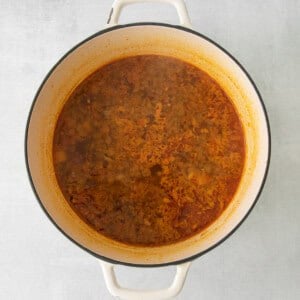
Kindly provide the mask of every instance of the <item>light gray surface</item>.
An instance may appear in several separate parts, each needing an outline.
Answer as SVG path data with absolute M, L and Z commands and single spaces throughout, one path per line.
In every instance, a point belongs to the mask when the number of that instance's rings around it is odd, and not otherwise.
M 263 300 L 300 299 L 300 179 L 300 17 L 300 0 L 226 0 L 188 0 L 187 5 L 194 28 L 215 40 L 237 57 L 251 74 L 263 96 L 269 114 L 272 130 L 272 158 L 269 176 L 260 200 L 251 215 L 235 234 L 222 245 L 193 263 L 183 291 L 177 299 L 259 299 Z M 0 95 L 1 103 L 0 126 L 0 188 L 1 192 L 0 219 L 0 299 L 112 299 L 106 289 L 100 268 L 96 259 L 75 246 L 56 230 L 43 213 L 35 200 L 28 181 L 24 163 L 23 144 L 26 118 L 34 95 L 46 73 L 63 54 L 78 42 L 102 28 L 108 16 L 111 5 L 109 0 L 69 1 L 62 0 L 36 1 L 0 0 Z M 118 272 L 122 284 L 143 288 L 163 287 L 171 281 L 174 268 L 152 269 L 147 270 L 119 267 Z M 177 17 L 174 9 L 166 5 L 133 5 L 127 8 L 121 18 L 122 22 L 150 20 L 177 23 Z

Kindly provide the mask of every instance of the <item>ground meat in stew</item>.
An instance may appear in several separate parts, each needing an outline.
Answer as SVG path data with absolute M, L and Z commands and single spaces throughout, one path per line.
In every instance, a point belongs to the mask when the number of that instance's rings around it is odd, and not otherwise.
M 58 119 L 54 135 L 53 156 L 55 170 L 58 183 L 66 199 L 77 214 L 98 232 L 110 238 L 128 244 L 154 246 L 168 244 L 180 241 L 198 233 L 217 219 L 227 206 L 236 191 L 242 174 L 245 154 L 244 137 L 242 125 L 231 101 L 219 85 L 206 73 L 191 65 L 175 58 L 153 55 L 143 55 L 121 59 L 102 67 L 82 82 L 74 91 L 67 101 Z

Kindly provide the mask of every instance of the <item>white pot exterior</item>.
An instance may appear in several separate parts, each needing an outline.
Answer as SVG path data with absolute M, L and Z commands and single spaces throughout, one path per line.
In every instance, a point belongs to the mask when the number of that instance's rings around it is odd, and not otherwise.
M 28 125 L 26 146 L 28 167 L 33 186 L 42 205 L 55 224 L 69 237 L 81 246 L 100 257 L 126 264 L 141 265 L 153 265 L 168 264 L 189 259 L 206 251 L 217 244 L 230 234 L 240 223 L 251 209 L 262 187 L 269 161 L 269 133 L 267 120 L 261 100 L 252 82 L 237 62 L 219 47 L 204 37 L 190 30 L 179 27 L 160 24 L 142 23 L 116 27 L 102 31 L 70 51 L 52 70 L 42 85 L 36 97 L 31 113 Z M 238 189 L 231 203 L 220 217 L 204 231 L 186 240 L 170 245 L 155 247 L 139 247 L 127 245 L 114 241 L 98 233 L 80 219 L 65 200 L 56 181 L 52 160 L 52 142 L 56 121 L 64 104 L 76 86 L 89 75 L 102 66 L 119 58 L 144 54 L 157 54 L 175 57 L 192 64 L 205 71 L 218 82 L 233 101 L 243 124 L 246 140 L 246 158 L 244 172 Z

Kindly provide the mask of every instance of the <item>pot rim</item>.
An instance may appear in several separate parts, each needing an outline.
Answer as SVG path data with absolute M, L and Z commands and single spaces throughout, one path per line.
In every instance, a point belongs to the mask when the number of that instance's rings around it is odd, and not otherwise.
M 48 218 L 61 233 L 80 248 L 99 259 L 112 263 L 135 267 L 160 267 L 172 265 L 176 265 L 191 261 L 207 253 L 224 242 L 227 239 L 237 230 L 249 215 L 257 202 L 260 196 L 266 181 L 267 175 L 269 170 L 271 154 L 271 135 L 270 124 L 265 105 L 257 87 L 252 79 L 246 70 L 238 60 L 220 45 L 206 36 L 194 30 L 178 25 L 174 25 L 166 23 L 152 22 L 137 22 L 122 25 L 118 25 L 101 30 L 83 40 L 77 44 L 68 51 L 59 59 L 45 76 L 36 93 L 32 102 L 27 119 L 25 132 L 24 147 L 26 168 L 32 190 L 40 206 Z M 263 178 L 261 182 L 259 190 L 251 206 L 247 212 L 239 222 L 227 235 L 210 247 L 203 251 L 184 259 L 160 264 L 138 264 L 130 263 L 114 260 L 98 254 L 83 246 L 68 235 L 53 219 L 47 211 L 38 195 L 34 185 L 29 166 L 27 146 L 29 125 L 34 107 L 41 91 L 48 79 L 59 64 L 63 62 L 64 59 L 79 47 L 90 40 L 105 33 L 127 27 L 142 26 L 149 26 L 160 26 L 173 28 L 191 33 L 200 37 L 211 43 L 230 57 L 240 68 L 246 76 L 252 85 L 259 99 L 267 127 L 268 141 L 268 149 L 266 165 Z

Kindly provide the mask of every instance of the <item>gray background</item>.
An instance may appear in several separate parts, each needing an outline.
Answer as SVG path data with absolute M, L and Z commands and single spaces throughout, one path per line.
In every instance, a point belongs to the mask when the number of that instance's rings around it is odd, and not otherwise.
M 300 299 L 300 192 L 300 103 L 300 1 L 294 0 L 200 0 L 188 0 L 187 5 L 194 28 L 221 44 L 241 62 L 251 74 L 263 96 L 269 114 L 272 131 L 272 156 L 270 172 L 265 188 L 255 209 L 238 231 L 222 245 L 194 262 L 183 290 L 178 299 Z M 103 281 L 102 273 L 96 259 L 75 246 L 61 234 L 57 230 L 44 215 L 33 195 L 28 181 L 24 163 L 23 142 L 26 119 L 34 95 L 46 73 L 61 56 L 74 45 L 102 28 L 108 16 L 112 1 L 90 0 L 8 1 L 0 0 L 0 99 L 1 103 L 0 126 L 0 188 L 1 192 L 0 215 L 0 299 L 111 299 Z M 118 266 L 117 271 L 122 284 L 133 287 L 148 288 L 164 287 L 170 282 L 174 273 L 175 267 L 145 270 Z M 149 21 L 178 22 L 175 10 L 169 5 L 148 4 L 126 7 L 120 22 Z

